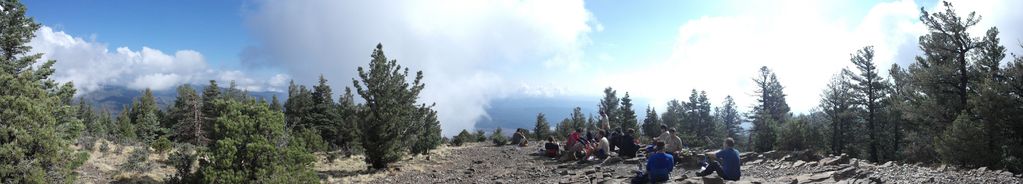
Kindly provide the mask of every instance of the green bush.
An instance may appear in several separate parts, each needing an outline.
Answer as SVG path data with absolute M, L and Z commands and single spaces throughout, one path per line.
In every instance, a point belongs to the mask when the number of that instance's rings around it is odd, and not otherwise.
M 129 155 L 126 161 L 120 165 L 120 172 L 130 172 L 143 173 L 148 172 L 152 170 L 152 166 L 148 159 L 150 153 L 147 148 L 139 148 L 133 150 Z
M 160 138 L 154 141 L 151 145 L 152 148 L 158 153 L 164 153 L 171 148 L 172 144 L 170 140 L 165 137 L 167 136 L 161 136 Z
M 477 130 L 477 133 L 475 134 L 476 138 L 475 142 L 485 142 L 487 138 L 484 131 L 482 130 Z
M 316 158 L 300 145 L 294 144 L 281 145 L 280 143 L 288 140 L 285 128 L 283 112 L 271 110 L 267 103 L 251 101 L 242 102 L 231 100 L 218 99 L 213 102 L 214 106 L 224 107 L 218 110 L 219 117 L 214 124 L 209 134 L 212 141 L 208 149 L 200 152 L 200 157 L 210 159 L 202 164 L 198 174 L 201 179 L 200 183 L 315 183 L 319 180 L 311 167 Z
M 497 128 L 493 133 L 491 136 L 491 139 L 495 145 L 500 146 L 502 146 L 508 143 L 508 139 L 503 135 L 502 130 L 501 128 Z
M 460 146 L 464 144 L 465 143 L 475 140 L 475 136 L 471 133 L 464 129 L 461 132 L 453 138 L 451 142 L 451 145 L 456 146 Z
M 173 152 L 168 156 L 168 160 L 173 167 L 174 167 L 176 171 L 175 175 L 167 179 L 166 183 L 170 183 L 174 184 L 181 183 L 199 183 L 198 179 L 195 175 L 192 170 L 193 164 L 197 159 L 195 148 L 190 144 L 185 143 L 179 145 L 177 151 Z

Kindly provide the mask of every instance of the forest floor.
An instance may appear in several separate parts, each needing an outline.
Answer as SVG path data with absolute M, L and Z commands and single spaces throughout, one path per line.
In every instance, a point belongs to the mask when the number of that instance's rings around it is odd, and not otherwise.
M 629 183 L 645 159 L 640 158 L 624 159 L 613 157 L 603 161 L 593 161 L 585 163 L 571 162 L 560 162 L 546 157 L 535 155 L 539 147 L 494 146 L 481 143 L 470 143 L 460 147 L 442 146 L 426 155 L 410 157 L 393 164 L 389 170 L 368 170 L 362 156 L 355 156 L 328 161 L 325 154 L 318 153 L 314 168 L 324 183 L 568 183 Z M 944 166 L 925 166 L 895 162 L 875 164 L 843 156 L 823 157 L 796 152 L 770 152 L 762 154 L 743 153 L 742 180 L 723 182 L 719 177 L 696 177 L 695 159 L 684 158 L 685 163 L 675 168 L 668 183 L 1004 183 L 1008 184 L 1023 183 L 1022 175 L 982 168 L 967 170 Z M 174 168 L 167 164 L 167 154 L 150 154 L 151 169 L 144 171 L 121 171 L 120 165 L 125 163 L 132 150 L 139 146 L 124 146 L 99 139 L 90 151 L 90 159 L 76 170 L 79 174 L 78 183 L 159 183 L 174 174 Z M 100 149 L 104 143 L 108 149 Z M 75 148 L 83 151 L 82 145 Z

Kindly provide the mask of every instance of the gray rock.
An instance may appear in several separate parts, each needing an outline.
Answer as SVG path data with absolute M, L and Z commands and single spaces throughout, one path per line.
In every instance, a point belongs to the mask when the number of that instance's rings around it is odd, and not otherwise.
M 712 175 L 707 176 L 701 177 L 702 182 L 705 184 L 724 184 L 724 180 L 722 178 Z
M 843 180 L 854 176 L 855 175 L 857 170 L 856 169 L 855 167 L 848 167 L 846 168 L 833 173 L 832 177 L 837 181 Z

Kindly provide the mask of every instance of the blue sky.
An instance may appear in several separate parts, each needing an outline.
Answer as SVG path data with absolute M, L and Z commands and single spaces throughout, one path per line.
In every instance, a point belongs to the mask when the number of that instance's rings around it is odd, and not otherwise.
M 289 1 L 267 0 L 184 1 L 75 0 L 69 1 L 25 1 L 29 15 L 44 25 L 31 45 L 46 58 L 58 60 L 56 79 L 74 82 L 83 94 L 104 86 L 165 89 L 184 83 L 204 83 L 208 80 L 235 81 L 243 88 L 255 91 L 282 91 L 289 80 L 311 85 L 322 73 L 337 91 L 350 84 L 356 67 L 367 64 L 373 46 L 382 42 L 388 56 L 411 68 L 426 72 L 427 87 L 422 101 L 436 102 L 446 130 L 460 129 L 487 115 L 484 109 L 493 99 L 526 96 L 550 97 L 567 96 L 597 96 L 608 85 L 661 108 L 669 99 L 687 99 L 691 89 L 706 90 L 716 105 L 727 95 L 734 96 L 742 109 L 753 104 L 751 78 L 759 66 L 767 66 L 776 71 L 789 96 L 789 103 L 797 113 L 812 111 L 830 77 L 849 64 L 849 54 L 866 45 L 876 46 L 879 66 L 884 70 L 893 63 L 908 64 L 917 53 L 916 38 L 927 32 L 918 22 L 919 8 L 935 9 L 938 1 L 810 1 L 792 0 L 770 1 L 656 1 L 577 0 L 551 1 L 501 1 L 450 0 L 432 1 Z M 981 33 L 991 26 L 998 26 L 1009 52 L 1020 53 L 1018 43 L 1023 32 L 1021 13 L 1008 7 L 1023 7 L 1023 0 L 954 1 L 959 12 L 976 11 L 985 18 L 972 32 Z

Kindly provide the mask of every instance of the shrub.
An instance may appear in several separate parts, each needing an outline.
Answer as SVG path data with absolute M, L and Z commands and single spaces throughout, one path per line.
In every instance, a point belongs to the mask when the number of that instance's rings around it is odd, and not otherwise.
M 105 141 L 100 144 L 99 151 L 103 153 L 108 153 L 106 152 L 110 151 L 109 143 Z
M 160 138 L 154 141 L 151 145 L 152 148 L 158 153 L 164 153 L 171 148 L 172 144 L 170 140 L 165 137 L 167 136 L 161 136 Z
M 283 112 L 271 110 L 268 104 L 252 101 L 242 102 L 234 100 L 216 99 L 213 104 L 223 109 L 218 109 L 219 117 L 214 124 L 210 133 L 211 142 L 208 149 L 201 152 L 201 157 L 210 159 L 202 164 L 198 174 L 201 179 L 200 183 L 314 183 L 319 180 L 311 167 L 316 158 L 306 151 L 301 145 L 293 144 L 284 145 L 278 144 L 288 140 L 285 128 Z
M 148 149 L 143 147 L 143 148 L 134 149 L 129 155 L 126 161 L 120 165 L 120 172 L 130 172 L 143 173 L 148 172 L 152 169 L 152 165 L 148 160 L 149 153 L 150 154 Z
M 477 130 L 477 133 L 475 135 L 477 139 L 476 138 L 476 142 L 485 142 L 487 138 L 484 131 L 482 130 Z
M 198 179 L 200 179 L 193 174 L 192 168 L 197 158 L 194 148 L 191 144 L 184 143 L 179 145 L 177 151 L 173 152 L 168 156 L 168 160 L 173 167 L 174 167 L 176 171 L 175 175 L 167 179 L 167 183 L 199 183 Z
M 503 135 L 502 130 L 501 128 L 500 128 L 495 129 L 495 130 L 491 136 L 491 139 L 495 145 L 500 146 L 502 146 L 508 143 L 508 142 L 507 138 Z

